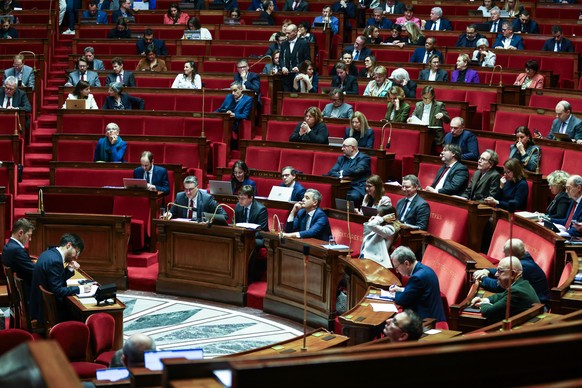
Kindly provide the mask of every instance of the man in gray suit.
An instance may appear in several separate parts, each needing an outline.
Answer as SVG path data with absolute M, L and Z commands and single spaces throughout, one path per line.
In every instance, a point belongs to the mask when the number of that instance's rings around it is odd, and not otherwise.
M 13 63 L 13 67 L 5 70 L 3 78 L 3 84 L 6 80 L 8 76 L 15 76 L 18 81 L 19 86 L 30 87 L 34 90 L 35 83 L 35 79 L 33 70 L 31 67 L 24 64 L 24 55 L 20 54 L 14 55 Z
M 353 112 L 353 107 L 350 105 L 344 102 L 344 95 L 341 89 L 336 88 L 332 90 L 329 94 L 330 99 L 331 103 L 327 104 L 324 109 L 322 113 L 322 117 L 333 118 L 347 118 L 351 119 Z
M 422 230 L 427 230 L 430 214 L 430 205 L 416 193 L 421 189 L 420 182 L 418 178 L 414 175 L 407 175 L 403 177 L 401 189 L 406 197 L 399 200 L 396 207 L 397 211 L 397 216 L 400 221 L 410 226 L 417 227 Z
M 96 71 L 105 70 L 103 61 L 95 58 L 95 52 L 94 48 L 89 46 L 84 49 L 84 55 L 88 62 L 88 70 L 94 70 Z
M 495 197 L 500 187 L 500 175 L 495 168 L 499 160 L 498 154 L 494 150 L 486 149 L 480 156 L 478 160 L 478 169 L 473 176 L 469 185 L 461 196 L 469 200 L 480 201 L 488 197 Z
M 87 58 L 83 56 L 78 59 L 77 64 L 77 69 L 69 74 L 68 82 L 64 86 L 74 86 L 82 79 L 89 83 L 91 87 L 92 86 L 101 87 L 97 72 L 88 70 L 88 62 Z
M 555 107 L 556 117 L 552 124 L 551 131 L 546 138 L 553 140 L 557 140 L 553 133 L 560 133 L 568 135 L 572 141 L 577 141 L 582 140 L 582 120 L 581 120 L 572 114 L 572 107 L 570 103 L 562 99 Z

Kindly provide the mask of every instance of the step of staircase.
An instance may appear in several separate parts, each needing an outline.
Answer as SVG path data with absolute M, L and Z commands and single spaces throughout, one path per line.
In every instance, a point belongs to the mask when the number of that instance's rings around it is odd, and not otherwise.
M 23 170 L 23 175 L 22 173 L 23 180 L 28 179 L 49 179 L 50 169 L 46 167 L 25 167 Z
M 40 129 L 55 129 L 56 131 L 57 126 L 57 122 L 56 115 L 45 114 L 38 117 L 37 122 L 37 130 Z
M 38 128 L 33 132 L 32 137 L 32 142 L 34 143 L 38 142 L 45 143 L 51 143 L 52 141 L 52 135 L 57 132 L 55 128 Z
M 34 142 L 26 146 L 25 151 L 26 155 L 33 154 L 41 153 L 44 154 L 48 154 L 52 153 L 52 143 L 48 142 Z
M 30 155 L 26 155 L 25 162 L 25 167 L 48 167 L 49 163 L 52 159 L 52 154 L 32 154 Z
M 34 194 L 38 192 L 38 188 L 42 186 L 48 186 L 50 183 L 49 179 L 28 179 L 18 183 L 18 193 L 27 194 Z

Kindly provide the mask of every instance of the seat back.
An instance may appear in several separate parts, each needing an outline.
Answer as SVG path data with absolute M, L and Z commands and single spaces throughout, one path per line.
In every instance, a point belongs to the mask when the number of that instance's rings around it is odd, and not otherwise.
M 0 356 L 6 353 L 12 349 L 25 342 L 30 341 L 34 341 L 32 334 L 24 330 L 14 328 L 8 329 L 0 330 Z
M 58 312 L 56 299 L 53 293 L 48 291 L 42 285 L 38 285 L 41 292 L 43 303 L 43 313 L 45 322 L 43 322 L 47 333 L 59 322 L 58 316 Z
M 68 359 L 72 362 L 87 361 L 87 349 L 89 341 L 89 327 L 84 323 L 76 321 L 67 321 L 59 323 L 52 327 L 49 333 L 49 338 L 58 342 Z
M 28 292 L 29 291 L 25 290 L 24 281 L 18 277 L 16 273 L 13 273 L 14 283 L 19 296 L 20 304 L 20 321 L 21 329 L 31 333 L 33 332 L 34 326 L 31 321 L 27 302 L 28 298 Z
M 113 350 L 115 334 L 115 319 L 110 315 L 106 313 L 97 313 L 89 316 L 86 321 L 86 324 L 89 329 L 90 337 L 90 345 L 93 357 L 97 358 L 101 353 Z
M 462 208 L 448 204 L 441 203 L 436 201 L 428 201 L 430 206 L 430 218 L 428 228 L 428 232 L 443 239 L 449 239 L 463 244 L 467 243 L 468 213 L 467 208 Z
M 495 122 L 493 128 L 493 132 L 497 133 L 514 134 L 515 128 L 522 126 L 527 126 L 529 118 L 529 115 L 527 114 L 505 111 L 500 111 L 495 114 Z
M 349 222 L 349 230 L 347 221 L 329 217 L 329 222 L 332 234 L 337 244 L 349 246 L 352 253 L 352 257 L 359 257 L 361 245 L 363 240 L 363 224 L 355 222 Z
M 11 267 L 3 266 L 4 271 L 6 278 L 8 295 L 10 300 L 10 304 L 11 314 L 14 320 L 14 327 L 20 328 L 20 300 L 19 296 L 14 280 L 14 275 L 13 271 Z

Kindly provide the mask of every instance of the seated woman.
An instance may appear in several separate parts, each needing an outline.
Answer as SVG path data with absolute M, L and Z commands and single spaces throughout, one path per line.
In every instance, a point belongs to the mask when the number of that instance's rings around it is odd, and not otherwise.
M 362 205 L 368 207 L 377 208 L 380 206 L 392 206 L 391 199 L 385 195 L 384 183 L 381 177 L 377 175 L 371 175 L 366 181 L 365 187 L 366 189 L 366 193 L 363 200 Z M 361 209 L 358 213 L 362 214 Z
M 547 176 L 547 179 L 551 193 L 554 195 L 554 198 L 547 208 L 545 214 L 552 219 L 566 219 L 568 215 L 568 211 L 570 207 L 571 200 L 566 191 L 566 182 L 570 176 L 567 172 L 560 170 L 555 170 Z
M 419 28 L 420 30 L 421 26 L 421 21 L 418 17 L 414 17 L 414 8 L 412 4 L 407 4 L 405 7 L 404 16 L 399 17 L 397 18 L 395 23 L 399 25 L 404 26 L 408 23 L 410 22 L 416 24 Z
M 469 56 L 466 54 L 460 54 L 457 59 L 456 64 L 456 70 L 452 71 L 451 80 L 452 82 L 463 83 L 480 83 L 479 75 L 478 75 L 477 71 L 468 68 L 469 62 Z
M 288 25 L 293 24 L 293 22 L 292 20 L 287 18 L 283 20 L 281 28 L 281 31 L 275 32 L 273 33 L 269 39 L 269 42 L 276 42 L 276 36 L 278 32 L 280 32 L 284 35 L 286 36 L 286 29 Z
M 163 20 L 163 24 L 176 25 L 176 24 L 181 25 L 186 25 L 190 17 L 187 13 L 181 11 L 179 4 L 173 2 L 169 7 L 167 12 L 164 16 Z
M 509 201 L 515 200 L 516 204 L 515 210 L 526 210 L 529 191 L 525 173 L 521 163 L 516 159 L 508 159 L 504 164 L 504 173 L 500 181 L 500 189 L 493 199 L 493 197 L 488 197 L 484 199 L 485 204 L 494 207 L 498 207 L 505 210 L 509 210 Z
M 136 67 L 136 71 L 166 72 L 167 68 L 165 61 L 157 58 L 157 55 L 155 47 L 153 44 L 146 46 L 145 58 L 140 59 Z
M 196 64 L 192 61 L 187 61 L 184 66 L 184 70 L 183 74 L 177 75 L 173 83 L 171 88 L 176 89 L 201 89 L 202 85 L 201 78 L 197 71 Z
M 306 60 L 300 64 L 299 68 L 299 72 L 294 78 L 293 85 L 293 89 L 295 92 L 308 93 L 318 93 L 318 86 L 319 76 L 315 71 L 313 66 L 310 60 Z
M 369 126 L 368 121 L 366 117 L 362 112 L 356 111 L 352 116 L 350 124 L 350 127 L 345 129 L 344 140 L 351 137 L 358 141 L 358 148 L 373 148 L 374 144 L 374 131 Z
M 432 127 L 435 127 L 435 135 L 434 144 L 438 146 L 442 145 L 444 136 L 443 123 L 450 123 L 451 120 L 444 103 L 436 100 L 436 95 L 433 86 L 425 86 L 422 91 L 422 101 L 417 102 L 412 115 L 422 122 Z M 409 122 L 415 121 L 412 117 L 406 120 Z
M 495 4 L 494 0 L 483 0 L 483 2 L 481 6 L 479 6 L 477 10 L 483 11 L 482 12 L 483 17 L 490 17 L 492 12 L 490 11 L 495 10 L 499 11 L 499 7 Z
M 447 71 L 440 69 L 440 59 L 437 55 L 433 54 L 428 61 L 428 67 L 420 71 L 419 76 L 419 80 L 449 82 L 449 77 Z
M 472 62 L 478 64 L 482 67 L 494 67 L 496 60 L 496 54 L 489 50 L 489 44 L 487 38 L 479 38 L 476 43 L 476 50 L 473 51 Z
M 407 32 L 407 38 L 405 44 L 415 46 L 424 46 L 425 42 L 426 42 L 426 38 L 421 31 L 420 26 L 413 22 L 407 22 L 404 27 Z
M 253 187 L 256 196 L 257 194 L 257 190 L 255 182 L 249 178 L 250 174 L 249 169 L 246 163 L 241 160 L 239 160 L 234 163 L 232 170 L 231 183 L 233 195 L 237 195 L 241 187 L 245 185 L 249 185 Z
M 516 140 L 514 144 L 510 146 L 510 153 L 509 158 L 515 158 L 521 162 L 525 170 L 532 172 L 536 172 L 540 164 L 541 158 L 541 150 L 539 146 L 535 145 L 532 134 L 527 126 L 518 126 L 515 131 Z
M 230 11 L 229 16 L 232 20 L 237 22 L 241 25 L 245 25 L 245 23 L 244 19 L 241 19 L 241 12 L 239 8 L 234 8 Z
M 198 40 L 213 40 L 212 36 L 210 32 L 207 28 L 202 27 L 200 21 L 197 17 L 193 17 L 188 20 L 186 30 L 193 31 L 199 31 L 200 33 Z M 182 40 L 187 39 L 195 39 L 197 38 L 192 38 L 191 35 L 186 36 L 186 34 L 181 37 Z
M 347 67 L 344 62 L 338 62 L 334 67 L 336 71 L 336 76 L 332 77 L 331 87 L 338 88 L 342 90 L 344 94 L 358 95 L 358 83 L 356 77 L 348 74 Z
M 514 83 L 515 86 L 521 86 L 522 91 L 529 88 L 543 89 L 544 85 L 544 76 L 538 73 L 539 69 L 539 64 L 534 60 L 528 60 L 525 64 L 525 73 L 520 73 L 517 77 Z
M 130 39 L 131 37 L 132 32 L 128 28 L 127 22 L 126 22 L 125 18 L 119 18 L 116 23 L 115 27 L 109 31 L 108 35 L 108 39 Z
M 275 50 L 272 55 L 272 65 L 271 63 L 267 63 L 264 68 L 262 74 L 269 74 L 273 75 L 281 73 L 280 55 L 280 51 L 279 50 Z
M 377 26 L 369 25 L 364 30 L 362 34 L 362 35 L 366 37 L 366 45 L 377 45 L 382 44 L 382 39 L 380 36 L 380 30 Z
M 409 73 L 405 69 L 401 68 L 396 68 L 398 69 L 393 70 L 389 78 L 392 82 L 392 85 L 401 87 L 408 98 L 416 98 L 416 94 L 417 84 L 409 78 Z
M 509 17 L 512 18 L 518 18 L 521 13 L 524 9 L 524 7 L 520 4 L 519 0 L 506 0 L 503 10 L 507 12 Z
M 393 86 L 389 91 L 387 98 L 388 98 L 387 112 L 386 113 L 385 120 L 394 123 L 396 122 L 405 123 L 408 119 L 411 107 L 405 100 L 405 96 L 406 97 L 402 88 L 398 86 Z
M 129 110 L 136 109 L 143 110 L 145 105 L 144 100 L 140 98 L 131 96 L 126 93 L 123 93 L 123 84 L 116 82 L 109 84 L 108 95 L 105 99 L 102 109 L 123 110 Z
M 109 123 L 106 127 L 106 137 L 99 139 L 94 152 L 94 162 L 124 162 L 124 156 L 127 146 L 126 142 L 119 136 L 119 126 L 115 123 Z
M 298 38 L 301 38 L 305 40 L 309 43 L 315 43 L 316 41 L 315 37 L 310 33 L 310 29 L 311 27 L 307 21 L 301 21 L 297 26 L 297 34 Z
M 68 93 L 67 100 L 86 100 L 86 105 L 85 109 L 99 109 L 93 95 L 90 92 L 90 84 L 84 80 L 80 80 L 75 87 L 72 93 Z M 66 103 L 62 105 L 62 109 L 66 109 Z
M 363 94 L 364 96 L 383 97 L 387 94 L 389 89 L 392 85 L 391 81 L 387 79 L 387 69 L 383 66 L 377 66 L 374 71 L 374 80 L 370 81 L 366 87 Z
M 374 70 L 376 66 L 376 57 L 372 55 L 370 55 L 365 58 L 364 63 L 364 68 L 360 69 L 359 74 L 358 72 L 358 77 L 365 78 L 372 78 L 374 75 Z
M 354 76 L 358 76 L 358 71 L 356 66 L 353 62 L 353 58 L 351 53 L 343 53 L 339 61 L 344 63 L 346 65 L 347 73 L 350 75 Z M 337 71 L 335 67 L 333 68 L 332 68 L 330 72 L 330 76 L 333 76 L 337 75 Z
M 400 224 L 396 219 L 396 212 L 393 206 L 378 206 L 378 215 L 370 217 L 369 221 L 364 223 L 364 229 L 361 249 L 360 250 L 360 258 L 364 258 L 373 260 L 386 268 L 392 268 L 392 265 L 389 254 L 389 249 L 393 242 L 396 235 L 400 229 Z
M 389 36 L 380 44 L 387 45 L 396 45 L 402 48 L 405 44 L 406 40 L 406 38 L 401 35 L 402 31 L 402 26 L 399 24 L 394 24 L 392 28 L 390 36 Z
M 294 131 L 290 136 L 289 141 L 296 142 L 323 144 L 329 144 L 328 137 L 329 136 L 327 126 L 322 120 L 322 114 L 320 109 L 312 106 L 306 109 L 305 112 L 304 121 L 298 123 Z

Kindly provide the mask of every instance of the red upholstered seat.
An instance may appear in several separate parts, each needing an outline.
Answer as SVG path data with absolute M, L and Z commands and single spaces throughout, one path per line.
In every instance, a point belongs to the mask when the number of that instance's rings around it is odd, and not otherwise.
M 385 118 L 387 107 L 387 101 L 383 100 L 378 101 L 370 102 L 358 102 L 355 104 L 354 111 L 359 111 L 363 113 L 369 121 L 379 121 Z
M 422 188 L 431 185 L 437 175 L 438 171 L 441 166 L 437 164 L 429 163 L 420 163 L 419 167 L 418 176 Z
M 564 155 L 564 151 L 562 148 L 554 147 L 546 147 L 544 146 L 542 150 L 542 156 L 540 162 L 540 172 L 545 176 L 556 170 L 560 169 L 562 165 Z
M 462 208 L 434 201 L 428 201 L 430 206 L 430 218 L 428 228 L 428 232 L 443 239 L 450 239 L 465 245 L 467 241 L 467 235 L 466 231 L 468 226 L 468 213 L 466 208 Z
M 386 127 L 384 135 L 384 146 L 391 152 L 395 152 L 395 160 L 393 163 L 393 177 L 398 179 L 402 176 L 414 173 L 414 155 L 420 153 L 420 132 L 398 129 L 393 129 L 390 137 L 390 132 L 389 127 Z M 375 129 L 375 137 L 374 148 L 378 150 L 381 140 L 381 131 Z M 390 148 L 386 147 L 390 138 Z
M 565 284 L 572 272 L 572 268 L 573 266 L 571 261 L 567 261 L 565 265 L 558 283 L 558 288 L 562 288 L 567 284 Z
M 294 130 L 298 122 L 290 121 L 292 122 L 282 121 L 276 121 L 272 120 L 268 122 L 266 132 L 266 140 L 269 141 L 284 142 L 288 142 L 290 137 Z M 300 114 L 303 115 L 303 113 Z
M 278 161 L 280 160 L 280 156 L 281 150 L 277 148 L 268 148 L 256 147 L 252 146 L 247 148 L 246 153 L 245 161 L 249 168 L 260 169 L 264 169 L 279 170 L 279 166 Z
M 157 136 L 184 136 L 184 128 L 185 118 L 181 117 L 159 117 L 153 116 L 146 119 L 142 118 L 145 126 L 144 131 L 145 134 Z M 184 109 L 177 108 L 179 111 Z M 181 102 L 181 99 L 176 100 Z
M 447 89 L 443 88 L 441 89 L 437 88 L 435 92 L 436 92 L 439 100 L 444 101 L 453 101 L 462 102 L 466 101 L 466 90 L 458 89 Z M 455 60 L 456 62 L 456 57 Z
M 134 252 L 135 251 L 143 249 L 145 245 L 145 237 L 151 235 L 151 218 L 149 212 L 150 210 L 147 198 L 136 197 L 114 196 L 113 214 L 118 215 L 128 215 L 132 216 L 131 223 L 131 229 L 130 244 Z
M 68 141 L 60 141 L 56 144 L 57 150 L 57 161 L 72 162 L 92 162 L 93 160 L 94 152 L 97 142 L 89 140 L 70 140 Z
M 284 230 L 287 218 L 289 214 L 289 210 L 283 209 L 268 208 L 268 224 L 269 230 L 279 231 L 279 226 L 274 219 L 275 214 L 277 216 L 281 225 L 281 230 Z
M 286 166 L 293 166 L 297 171 L 301 171 L 307 174 L 309 174 L 313 169 L 314 152 L 312 151 L 297 150 L 291 149 L 281 149 L 279 164 L 279 170 Z M 272 166 L 273 162 L 272 160 L 271 164 Z
M 89 316 L 86 321 L 90 334 L 90 343 L 92 355 L 96 362 L 108 366 L 115 353 L 113 348 L 115 335 L 115 320 L 111 315 L 104 313 L 97 313 Z
M 481 153 L 487 149 L 495 150 L 496 144 L 496 139 L 479 136 L 477 136 L 478 142 L 478 146 Z
M 0 330 L 0 356 L 6 353 L 12 349 L 25 342 L 30 341 L 34 341 L 34 338 L 32 334 L 24 330 L 13 328 L 9 329 Z
M 335 124 L 327 123 L 326 125 L 328 129 L 328 133 L 330 137 L 338 137 L 343 138 L 345 133 L 346 127 L 348 126 L 347 122 L 345 125 L 341 124 Z
M 523 125 L 527 126 L 529 119 L 529 115 L 520 113 L 503 111 L 498 111 L 495 116 L 495 123 L 492 130 L 497 133 L 514 134 L 515 128 Z
M 582 171 L 582 151 L 571 150 L 569 149 L 564 151 L 563 162 L 561 168 L 563 170 L 571 172 L 578 172 Z
M 510 150 L 510 146 L 514 144 L 514 141 L 504 140 L 497 139 L 495 145 L 495 150 L 497 153 L 499 157 L 499 165 L 503 165 L 504 162 L 509 159 Z
M 295 99 L 285 99 L 282 105 L 280 114 L 283 116 L 296 116 L 303 117 L 306 109 L 312 106 L 318 107 L 319 102 L 309 99 L 293 98 Z
M 123 178 L 132 178 L 132 170 L 108 170 L 105 175 L 102 170 L 67 168 L 60 168 L 60 167 L 55 170 L 55 185 L 60 186 L 81 186 L 92 187 L 115 186 L 123 186 Z
M 159 163 L 164 163 L 164 143 L 160 142 L 140 142 L 132 141 L 127 143 L 126 151 L 124 156 L 124 160 L 130 162 L 138 163 L 141 157 L 143 151 L 147 150 L 153 153 L 155 160 Z
M 314 154 L 313 169 L 311 173 L 314 175 L 322 175 L 327 174 L 337 161 L 339 154 L 328 152 L 315 152 Z
M 349 246 L 352 252 L 352 257 L 359 257 L 363 234 L 363 224 L 352 222 L 349 223 L 349 230 L 347 221 L 333 218 L 329 218 L 329 222 L 332 234 L 337 244 L 340 244 Z
M 533 133 L 533 129 L 538 129 L 545 137 L 547 131 L 548 134 L 555 118 L 554 114 L 550 116 L 548 115 L 530 115 L 529 120 L 527 125 Z

